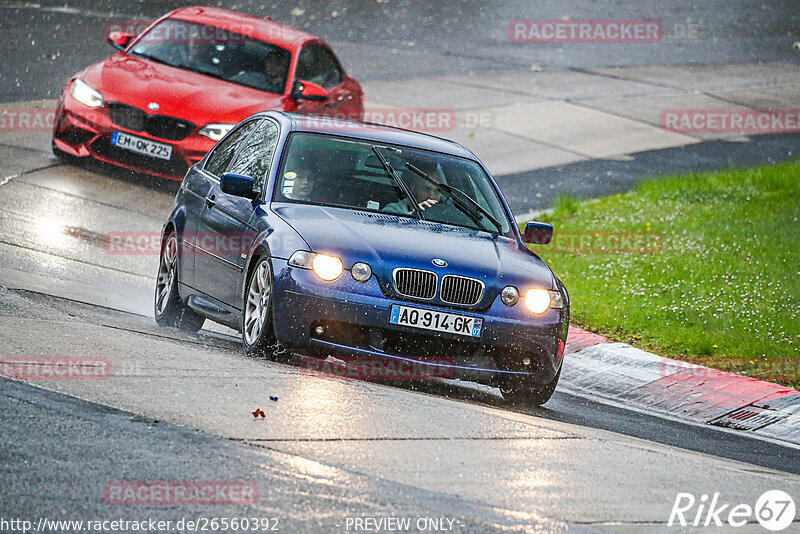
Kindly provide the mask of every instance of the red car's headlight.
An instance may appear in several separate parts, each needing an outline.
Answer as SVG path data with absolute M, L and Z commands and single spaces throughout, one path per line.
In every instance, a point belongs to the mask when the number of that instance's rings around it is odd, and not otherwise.
M 101 94 L 93 88 L 81 80 L 77 78 L 72 82 L 70 89 L 70 93 L 74 99 L 82 104 L 92 108 L 100 108 L 103 104 L 103 99 Z

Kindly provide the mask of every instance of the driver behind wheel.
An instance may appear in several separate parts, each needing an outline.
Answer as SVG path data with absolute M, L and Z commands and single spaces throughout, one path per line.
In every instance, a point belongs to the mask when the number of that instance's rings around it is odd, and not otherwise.
M 326 203 L 329 201 L 325 193 L 320 186 L 320 181 L 324 185 L 327 181 L 325 176 L 320 176 L 319 168 L 319 164 L 309 159 L 303 158 L 299 159 L 286 165 L 280 185 L 280 190 L 283 197 L 292 201 L 314 203 Z
M 441 198 L 442 191 L 429 181 L 409 169 L 401 175 L 402 181 L 408 186 L 414 198 L 418 203 L 418 208 L 423 211 L 437 204 Z M 410 215 L 415 211 L 409 198 L 405 197 L 396 202 L 387 204 L 382 211 L 390 213 L 402 215 Z M 423 162 L 413 164 L 436 182 L 440 184 L 445 182 L 444 177 L 438 165 L 434 162 Z

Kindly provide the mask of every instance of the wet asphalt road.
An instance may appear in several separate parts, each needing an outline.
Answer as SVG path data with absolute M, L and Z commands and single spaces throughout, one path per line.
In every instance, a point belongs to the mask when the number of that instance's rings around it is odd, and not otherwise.
M 764 484 L 787 488 L 798 480 L 793 475 L 768 476 L 768 469 L 800 474 L 798 450 L 711 429 L 677 423 L 557 392 L 546 408 L 514 411 L 493 392 L 430 384 L 420 391 L 380 385 L 335 384 L 332 411 L 343 410 L 365 395 L 402 407 L 403 417 L 424 427 L 459 410 L 477 420 L 487 409 L 540 426 L 529 440 L 546 444 L 540 452 L 515 448 L 519 437 L 502 429 L 485 444 L 527 461 L 523 469 L 512 461 L 497 464 L 488 487 L 498 494 L 484 500 L 455 484 L 452 491 L 436 486 L 436 480 L 411 484 L 424 474 L 392 478 L 393 468 L 379 469 L 388 458 L 414 458 L 405 444 L 358 442 L 366 427 L 391 428 L 385 421 L 353 420 L 336 429 L 339 439 L 375 453 L 366 459 L 344 446 L 335 450 L 300 439 L 255 439 L 252 429 L 226 413 L 209 422 L 201 412 L 216 409 L 158 389 L 158 375 L 146 381 L 64 392 L 90 399 L 86 401 L 21 384 L 0 381 L 1 515 L 99 518 L 120 516 L 119 509 L 103 504 L 101 487 L 112 480 L 250 480 L 258 483 L 263 498 L 252 508 L 126 509 L 123 516 L 172 518 L 240 513 L 281 518 L 287 532 L 334 530 L 345 515 L 453 516 L 462 525 L 456 532 L 481 532 L 503 528 L 515 530 L 538 523 L 545 532 L 565 528 L 560 518 L 578 521 L 570 529 L 637 531 L 660 528 L 675 492 L 693 486 L 698 492 L 737 488 L 743 500 L 757 497 Z M 224 6 L 274 18 L 322 35 L 332 44 L 355 77 L 367 80 L 501 70 L 557 69 L 601 66 L 763 60 L 797 61 L 790 44 L 798 39 L 796 2 L 521 2 L 368 2 L 312 1 L 295 3 L 233 2 Z M 0 286 L 17 288 L 0 294 L 0 327 L 6 335 L 4 352 L 23 353 L 37 342 L 37 354 L 61 354 L 63 334 L 48 333 L 50 323 L 84 325 L 74 330 L 104 337 L 83 339 L 83 347 L 110 346 L 125 333 L 145 333 L 133 340 L 153 342 L 145 364 L 174 353 L 180 379 L 191 381 L 236 365 L 256 369 L 255 379 L 271 384 L 295 369 L 245 359 L 227 331 L 217 327 L 192 340 L 155 327 L 148 315 L 157 258 L 153 255 L 113 255 L 103 249 L 103 235 L 114 230 L 158 232 L 171 206 L 174 184 L 129 175 L 103 167 L 78 168 L 56 163 L 47 152 L 0 146 L 4 169 L 0 177 Z M 0 33 L 5 50 L 0 72 L 0 102 L 53 98 L 71 73 L 112 53 L 102 37 L 102 23 L 112 18 L 154 18 L 179 3 L 146 1 L 126 6 L 105 1 L 73 3 L 0 3 Z M 632 46 L 518 45 L 508 42 L 507 23 L 515 18 L 656 18 L 664 20 L 668 38 L 661 44 Z M 620 176 L 620 189 L 657 164 L 662 154 L 642 154 L 632 163 L 603 163 Z M 609 487 L 655 494 L 629 505 L 600 501 Z M 784 155 L 797 139 L 780 137 L 762 147 L 751 144 L 754 159 L 773 149 Z M 192 348 L 217 353 L 219 369 L 194 366 Z M 503 177 L 501 184 L 523 194 L 539 186 L 524 176 Z M 589 175 L 598 168 L 545 169 L 540 178 L 548 184 L 571 172 Z M 471 448 L 447 437 L 438 449 L 458 458 Z M 695 158 L 715 166 L 714 146 L 704 145 Z M 483 457 L 466 458 L 466 471 L 486 472 Z M 526 516 L 500 497 L 525 503 Z M 577 194 L 598 194 L 586 180 Z M 622 443 L 627 456 L 615 464 L 614 453 Z M 455 400 L 456 409 L 439 405 L 446 397 Z M 692 38 L 680 37 L 681 28 L 697 32 Z M 506 475 L 521 470 L 527 475 L 518 480 Z M 526 201 L 546 205 L 548 198 Z M 126 345 L 134 356 L 139 345 Z
M 459 521 L 458 532 L 484 532 L 506 527 L 514 532 L 537 523 L 544 530 L 637 531 L 642 525 L 659 529 L 676 490 L 687 486 L 737 488 L 743 499 L 760 495 L 762 482 L 788 489 L 794 475 L 771 476 L 769 469 L 800 474 L 800 451 L 715 429 L 682 424 L 558 392 L 542 409 L 511 408 L 495 391 L 440 384 L 410 386 L 306 378 L 293 367 L 243 357 L 237 338 L 209 323 L 201 336 L 187 336 L 156 327 L 149 314 L 156 255 L 110 255 L 102 243 L 107 231 L 132 230 L 157 233 L 171 205 L 173 184 L 125 176 L 103 167 L 82 168 L 59 164 L 41 152 L 36 169 L 4 181 L 0 189 L 0 281 L 0 293 L 0 341 L 11 355 L 105 354 L 111 358 L 118 377 L 105 383 L 35 383 L 91 402 L 2 380 L 2 476 L 6 484 L 2 516 L 42 515 L 61 518 L 155 517 L 176 519 L 233 513 L 279 518 L 289 531 L 338 531 L 345 517 L 381 515 L 424 517 L 445 515 Z M 103 503 L 101 488 L 111 480 L 246 480 L 256 483 L 264 496 L 252 507 L 197 507 L 121 509 Z M 263 404 L 272 422 L 255 427 L 250 412 L 267 393 L 280 395 L 278 404 Z M 457 467 L 492 481 L 485 493 L 478 481 L 448 482 Z M 637 495 L 601 500 L 609 482 Z M 537 515 L 520 519 L 508 498 Z M 552 491 L 542 493 L 530 477 L 543 476 Z M 5 147 L 3 156 L 19 160 L 23 151 Z M 511 474 L 526 472 L 524 485 Z M 653 484 L 664 489 L 647 494 Z

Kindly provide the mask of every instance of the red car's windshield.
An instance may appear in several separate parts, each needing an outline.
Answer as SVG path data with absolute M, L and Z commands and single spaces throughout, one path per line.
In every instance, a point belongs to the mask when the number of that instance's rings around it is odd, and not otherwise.
M 282 95 L 285 89 L 291 57 L 290 51 L 273 44 L 217 27 L 176 19 L 165 19 L 157 24 L 139 39 L 129 51 L 130 54 L 253 88 Z

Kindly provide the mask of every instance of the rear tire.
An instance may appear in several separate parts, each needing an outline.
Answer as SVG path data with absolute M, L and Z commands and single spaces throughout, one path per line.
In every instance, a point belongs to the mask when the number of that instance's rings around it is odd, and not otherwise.
M 174 232 L 170 232 L 165 239 L 160 256 L 158 275 L 156 285 L 154 303 L 154 313 L 156 322 L 159 326 L 176 328 L 186 332 L 195 333 L 199 331 L 206 319 L 197 314 L 181 301 L 178 291 L 178 251 L 177 238 Z
M 273 276 L 270 262 L 268 257 L 261 257 L 256 262 L 248 277 L 242 310 L 242 322 L 241 327 L 242 339 L 245 351 L 249 355 L 265 358 L 275 361 L 288 361 L 291 355 L 277 343 L 274 331 L 272 311 L 273 289 Z
M 527 376 L 517 376 L 507 379 L 500 387 L 503 397 L 513 405 L 529 405 L 540 406 L 546 403 L 552 396 L 555 390 L 560 377 L 561 367 L 551 382 L 543 385 L 535 383 L 531 377 Z

